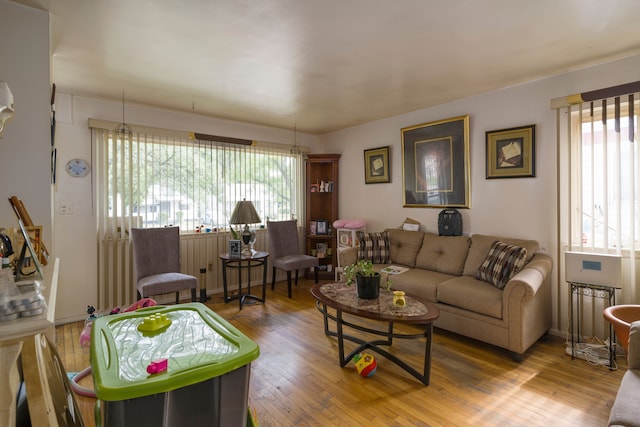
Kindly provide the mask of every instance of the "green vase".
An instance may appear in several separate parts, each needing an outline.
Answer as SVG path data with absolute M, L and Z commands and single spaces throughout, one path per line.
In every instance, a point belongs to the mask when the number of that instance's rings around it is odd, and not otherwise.
M 374 276 L 366 276 L 356 275 L 356 287 L 358 298 L 365 299 L 374 299 L 378 298 L 379 294 L 380 282 L 380 274 L 376 272 Z

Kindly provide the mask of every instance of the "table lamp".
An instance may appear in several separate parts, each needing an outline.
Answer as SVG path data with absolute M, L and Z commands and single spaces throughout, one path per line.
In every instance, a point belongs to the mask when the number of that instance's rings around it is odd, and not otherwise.
M 237 202 L 231 217 L 230 222 L 231 224 L 238 225 L 244 224 L 244 228 L 241 235 L 242 240 L 244 244 L 242 252 L 242 256 L 250 256 L 254 253 L 253 246 L 255 242 L 255 232 L 249 229 L 249 224 L 256 224 L 261 222 L 261 220 L 251 201 L 242 200 Z

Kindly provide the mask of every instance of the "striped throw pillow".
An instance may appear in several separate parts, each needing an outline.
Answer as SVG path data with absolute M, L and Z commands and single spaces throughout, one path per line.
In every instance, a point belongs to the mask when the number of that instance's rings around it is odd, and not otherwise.
M 524 267 L 527 254 L 527 250 L 525 248 L 497 241 L 493 243 L 487 256 L 477 271 L 476 278 L 490 283 L 502 290 L 506 285 L 508 281 Z
M 387 232 L 367 233 L 358 230 L 357 235 L 359 242 L 358 259 L 371 260 L 373 264 L 386 264 L 390 262 L 390 250 L 389 237 Z

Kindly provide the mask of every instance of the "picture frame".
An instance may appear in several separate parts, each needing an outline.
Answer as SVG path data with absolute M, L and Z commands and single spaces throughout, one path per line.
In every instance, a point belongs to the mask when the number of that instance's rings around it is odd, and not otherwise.
M 486 132 L 486 179 L 535 177 L 535 124 L 530 125 Z
M 325 235 L 329 234 L 328 220 L 317 220 L 316 223 L 316 234 L 319 235 Z
M 242 241 L 240 240 L 230 239 L 229 242 L 229 256 L 231 257 L 235 257 L 240 258 L 241 256 L 241 251 Z
M 470 208 L 470 175 L 469 152 L 469 115 L 456 117 L 407 127 L 401 129 L 402 142 L 403 188 L 403 207 L 418 207 L 441 208 L 449 207 Z
M 312 235 L 316 235 L 316 231 L 317 227 L 316 221 L 310 221 L 309 224 L 309 234 Z
M 364 160 L 365 180 L 365 184 L 387 183 L 391 182 L 389 164 L 389 159 L 390 147 L 388 146 L 364 150 Z

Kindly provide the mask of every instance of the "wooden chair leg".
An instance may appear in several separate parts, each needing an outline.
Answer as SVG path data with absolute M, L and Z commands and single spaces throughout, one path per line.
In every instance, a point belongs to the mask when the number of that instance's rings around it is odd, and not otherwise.
M 272 269 L 272 278 L 271 289 L 274 290 L 275 285 L 276 273 L 276 269 L 274 266 Z
M 176 292 L 176 304 L 179 304 L 179 292 L 180 291 Z
M 196 289 L 194 288 L 191 289 L 192 302 L 196 302 Z
M 297 287 L 298 283 L 298 277 L 299 271 L 297 268 L 295 271 L 295 284 Z
M 287 271 L 287 275 L 288 293 L 288 297 L 291 298 L 292 298 L 292 288 L 291 275 L 291 271 Z

